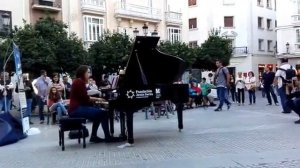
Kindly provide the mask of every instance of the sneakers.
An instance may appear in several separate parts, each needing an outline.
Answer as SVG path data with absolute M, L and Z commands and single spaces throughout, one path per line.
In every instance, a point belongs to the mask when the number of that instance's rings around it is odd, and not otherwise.
M 44 124 L 44 120 L 40 120 L 40 124 Z
M 214 111 L 218 112 L 223 110 L 220 108 L 218 108 L 214 110 Z
M 229 110 L 231 106 L 231 103 L 227 104 L 227 110 Z
M 105 138 L 104 142 L 105 140 L 105 143 L 110 143 L 119 142 L 122 140 L 118 137 L 108 137 L 110 138 Z
M 300 119 L 294 122 L 296 124 L 300 124 Z
M 93 143 L 100 143 L 105 141 L 105 140 L 101 138 L 96 136 L 93 136 L 90 138 L 90 142 Z
M 284 111 L 281 113 L 286 114 L 288 114 L 292 112 L 288 112 Z

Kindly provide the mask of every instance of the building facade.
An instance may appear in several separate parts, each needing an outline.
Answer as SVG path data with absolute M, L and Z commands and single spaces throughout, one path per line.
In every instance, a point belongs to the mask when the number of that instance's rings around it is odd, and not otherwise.
M 264 66 L 275 67 L 276 62 L 275 55 L 274 46 L 276 46 L 276 34 L 275 30 L 276 18 L 276 0 L 212 0 L 208 1 L 204 0 L 189 0 L 189 7 L 188 11 L 189 23 L 189 32 L 188 34 L 190 46 L 201 45 L 208 37 L 210 30 L 214 28 L 220 30 L 220 35 L 232 40 L 233 54 L 229 67 L 236 73 L 241 72 L 245 73 L 252 70 L 256 76 L 260 76 Z
M 148 27 L 148 31 L 147 35 L 152 35 L 150 34 L 156 31 L 161 38 L 161 40 L 168 40 L 173 42 L 178 41 L 187 41 L 187 35 L 182 32 L 187 32 L 187 23 L 183 23 L 183 17 L 185 17 L 182 11 L 184 10 L 182 5 L 184 1 L 170 0 L 102 0 L 64 0 L 62 5 L 63 7 L 63 21 L 69 25 L 69 32 L 75 32 L 82 39 L 87 47 L 92 43 L 98 40 L 98 39 L 105 31 L 125 33 L 131 37 L 134 37 L 134 30 L 139 35 L 144 35 L 142 28 L 145 23 Z
M 283 1 L 278 1 L 277 18 L 278 25 L 277 30 L 277 42 L 278 40 L 277 51 L 278 51 L 277 56 L 279 58 L 285 57 L 289 58 L 289 62 L 294 65 L 299 69 L 300 67 L 300 0 L 287 0 Z

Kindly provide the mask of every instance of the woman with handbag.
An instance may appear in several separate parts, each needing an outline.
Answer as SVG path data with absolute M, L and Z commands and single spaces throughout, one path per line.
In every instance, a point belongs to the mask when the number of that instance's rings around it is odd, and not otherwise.
M 242 73 L 243 72 L 238 72 L 238 75 L 236 79 L 235 86 L 237 94 L 237 97 L 236 97 L 239 104 L 237 105 L 241 106 L 239 105 L 244 105 L 245 95 L 245 79 Z
M 256 89 L 256 79 L 253 72 L 251 70 L 249 73 L 248 71 L 248 76 L 245 81 L 245 85 L 247 90 L 248 90 L 249 98 L 249 105 L 255 104 L 256 102 L 256 97 L 255 93 Z

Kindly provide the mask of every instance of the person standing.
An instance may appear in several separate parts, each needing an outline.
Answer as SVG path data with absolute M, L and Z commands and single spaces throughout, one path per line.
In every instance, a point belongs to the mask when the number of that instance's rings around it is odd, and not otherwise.
M 232 100 L 235 104 L 236 100 L 236 91 L 235 84 L 235 80 L 233 76 L 234 75 L 230 75 L 230 83 L 229 81 L 230 86 L 229 90 L 231 95 Z
M 244 105 L 245 99 L 245 79 L 242 73 L 243 72 L 238 72 L 238 76 L 237 76 L 235 84 L 237 95 L 237 97 L 236 98 L 239 104 L 238 103 L 239 107 L 241 104 Z
M 227 104 L 227 108 L 229 111 L 231 104 L 228 100 L 228 96 L 226 96 L 227 89 L 230 85 L 229 83 L 230 79 L 230 75 L 228 70 L 229 69 L 223 66 L 223 62 L 221 60 L 217 60 L 216 63 L 217 68 L 218 68 L 215 75 L 216 86 L 217 88 L 217 93 L 219 101 L 219 104 L 216 110 L 215 108 L 215 111 L 222 111 L 222 109 L 224 102 Z
M 288 85 L 293 81 L 286 81 L 288 80 L 292 80 L 287 78 L 291 78 L 293 75 L 294 74 L 289 74 L 294 72 L 295 73 L 294 75 L 296 75 L 296 72 L 295 68 L 290 65 L 287 58 L 282 58 L 281 61 L 281 65 L 279 69 L 276 72 L 273 84 L 278 87 L 278 93 L 281 101 L 282 109 L 283 109 L 282 113 L 286 114 L 291 113 L 291 109 L 286 105 L 287 97 L 287 89 Z
M 51 84 L 49 86 L 49 92 L 51 88 L 54 87 L 56 88 L 59 93 L 60 93 L 60 94 L 62 98 L 65 87 L 64 84 L 60 79 L 60 77 L 58 73 L 53 73 Z
M 0 83 L 2 87 L 1 87 L 0 104 L 0 110 L 1 112 L 4 107 L 4 112 L 9 112 L 11 108 L 13 96 L 14 85 L 13 84 L 11 81 L 7 72 L 2 72 L 1 75 Z
M 24 78 L 24 87 L 26 99 L 27 107 L 26 111 L 27 115 L 29 118 L 30 125 L 31 124 L 33 124 L 31 120 L 32 109 L 32 105 L 34 92 L 33 87 L 30 81 L 29 80 L 25 80 Z
M 70 98 L 71 86 L 71 85 L 68 81 L 68 76 L 63 76 L 63 83 L 65 87 L 64 93 L 64 97 L 63 98 L 65 99 L 69 99 Z
M 249 105 L 255 104 L 256 102 L 256 97 L 255 93 L 256 89 L 256 79 L 253 72 L 251 70 L 249 73 L 248 71 L 248 76 L 245 81 L 245 85 L 248 91 L 249 97 Z
M 46 104 L 47 97 L 48 93 L 48 89 L 51 82 L 50 78 L 47 76 L 47 72 L 45 70 L 41 70 L 40 74 L 42 75 L 37 79 L 35 84 L 34 84 L 37 90 L 37 100 L 39 108 L 40 125 L 44 123 L 44 107 Z
M 268 102 L 267 106 L 268 105 L 272 105 L 272 102 L 271 95 L 273 99 L 275 105 L 278 105 L 278 102 L 276 94 L 275 95 L 273 87 L 272 85 L 275 77 L 275 73 L 271 71 L 270 70 L 266 65 L 265 70 L 265 71 L 262 76 L 262 82 L 264 86 L 264 89 Z

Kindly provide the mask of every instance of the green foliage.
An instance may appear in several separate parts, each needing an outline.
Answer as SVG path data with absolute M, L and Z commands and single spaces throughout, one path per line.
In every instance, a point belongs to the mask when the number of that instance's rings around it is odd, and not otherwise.
M 83 48 L 83 44 L 81 40 L 77 38 L 75 34 L 68 35 L 66 30 L 67 26 L 62 22 L 49 17 L 41 19 L 34 25 L 24 23 L 23 27 L 16 28 L 14 33 L 13 38 L 17 45 L 19 45 L 22 55 L 22 61 L 23 71 L 38 74 L 41 69 L 45 69 L 50 72 L 60 72 L 61 68 L 66 71 L 73 72 L 80 64 L 87 63 L 86 57 L 87 53 Z
M 126 65 L 128 58 L 131 53 L 132 48 L 133 44 L 132 40 L 126 35 L 125 34 L 115 33 L 113 34 L 109 32 L 105 32 L 103 36 L 99 38 L 99 40 L 91 45 L 89 49 L 89 56 L 92 61 L 93 72 L 97 77 L 102 71 L 109 72 L 114 72 L 118 70 L 119 66 L 123 67 Z
M 191 67 L 194 63 L 196 60 L 197 55 L 195 51 L 197 50 L 189 47 L 187 44 L 179 42 L 172 43 L 168 41 L 165 42 L 161 42 L 158 48 L 161 51 L 167 54 L 180 57 L 181 58 L 186 61 L 188 66 Z

